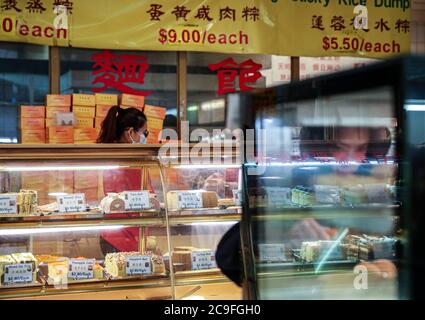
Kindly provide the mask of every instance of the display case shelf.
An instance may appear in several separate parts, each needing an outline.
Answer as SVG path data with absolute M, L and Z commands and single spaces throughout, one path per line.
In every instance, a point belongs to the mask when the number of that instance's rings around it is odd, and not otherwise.
M 179 215 L 169 217 L 169 221 L 171 226 L 185 225 L 195 223 L 221 222 L 235 222 L 239 221 L 241 217 L 241 213 L 236 213 L 236 211 L 232 211 L 227 213 L 222 212 L 221 214 L 217 214 L 193 215 L 194 216 L 187 215 L 177 216 Z
M 231 281 L 223 275 L 219 269 L 215 268 L 216 269 L 201 270 L 193 271 L 195 270 L 189 271 L 181 271 L 175 273 L 175 280 L 177 286 L 190 285 L 201 284 L 222 283 L 226 283 Z

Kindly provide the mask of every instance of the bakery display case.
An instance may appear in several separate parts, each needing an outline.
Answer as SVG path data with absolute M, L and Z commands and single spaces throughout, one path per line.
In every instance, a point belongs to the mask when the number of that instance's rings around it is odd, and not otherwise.
M 255 157 L 247 154 L 243 172 L 242 247 L 245 277 L 244 284 L 244 297 L 252 299 L 405 299 L 423 297 L 424 278 L 420 271 L 425 258 L 422 252 L 424 219 L 422 213 L 424 157 L 422 151 L 425 138 L 423 129 L 425 97 L 425 59 L 418 57 L 407 57 L 380 63 L 356 70 L 348 71 L 241 95 L 232 101 L 244 104 L 252 119 L 251 127 L 256 129 L 255 142 Z
M 241 208 L 234 204 L 232 190 L 240 190 L 240 166 L 231 166 L 237 176 L 224 175 L 217 184 L 217 174 L 228 169 L 217 165 L 205 169 L 189 164 L 181 168 L 179 162 L 167 164 L 167 156 L 159 157 L 160 145 L 86 145 L 82 146 L 62 145 L 51 146 L 33 145 L 4 145 L 0 157 L 0 298 L 33 299 L 97 299 L 107 295 L 112 299 L 222 299 L 225 291 L 229 299 L 229 290 L 234 289 L 234 298 L 241 298 L 240 289 L 234 287 L 213 264 L 215 248 L 226 227 L 240 220 Z M 189 183 L 194 175 L 205 176 L 209 182 L 204 186 Z M 189 254 L 179 260 L 175 253 L 184 250 Z M 222 185 L 226 187 L 220 197 L 218 192 Z M 182 268 L 182 261 L 187 258 L 191 260 Z M 198 199 L 194 205 L 190 198 Z M 204 266 L 204 260 L 209 261 L 208 266 Z M 201 261 L 192 264 L 192 259 Z M 197 229 L 197 223 L 204 226 Z

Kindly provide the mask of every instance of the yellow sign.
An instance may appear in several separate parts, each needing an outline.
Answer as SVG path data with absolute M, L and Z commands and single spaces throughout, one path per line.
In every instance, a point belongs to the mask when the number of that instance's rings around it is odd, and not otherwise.
M 94 1 L 76 0 L 0 0 L 0 40 L 52 45 L 88 48 L 133 50 L 206 51 L 210 52 L 272 54 L 290 56 L 344 56 L 384 57 L 396 54 L 409 52 L 411 19 L 410 14 L 411 0 L 242 0 L 234 1 L 226 0 L 98 0 Z

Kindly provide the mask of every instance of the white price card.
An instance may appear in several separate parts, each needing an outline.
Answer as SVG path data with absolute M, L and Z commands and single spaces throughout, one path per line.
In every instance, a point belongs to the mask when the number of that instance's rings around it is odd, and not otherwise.
M 33 280 L 34 272 L 34 264 L 30 263 L 25 263 L 23 264 L 17 264 L 5 265 L 4 270 L 4 284 L 29 283 L 32 283 L 34 279 Z
M 148 256 L 128 256 L 130 257 L 126 257 L 126 273 L 128 276 L 139 275 L 143 275 L 150 274 L 152 273 L 151 262 L 151 258 Z
M 17 214 L 18 210 L 17 205 L 17 194 L 13 193 L 11 194 L 0 194 L 0 214 Z
M 57 200 L 59 211 L 59 212 L 63 213 L 72 212 L 82 212 L 86 211 L 85 197 L 86 196 L 82 193 L 78 194 L 72 194 L 57 196 Z
M 215 253 L 214 251 L 195 251 L 193 252 L 192 253 L 192 270 L 199 270 L 216 268 Z
M 338 204 L 341 202 L 340 199 L 340 189 L 338 186 L 326 185 L 315 185 L 314 188 L 315 190 L 316 200 L 318 203 L 331 204 Z
M 123 194 L 125 205 L 125 210 L 138 210 L 149 209 L 151 208 L 149 196 L 149 192 L 147 191 L 124 191 Z
M 71 259 L 69 264 L 68 277 L 69 278 L 75 280 L 89 279 L 93 279 L 94 275 L 94 271 L 93 270 L 95 262 L 95 260 L 93 259 Z
M 193 209 L 202 208 L 203 204 L 202 193 L 197 191 L 181 191 L 183 192 L 178 192 L 177 196 L 178 200 L 178 207 L 182 209 Z
M 289 205 L 291 204 L 291 190 L 290 188 L 282 187 L 266 187 L 268 201 L 268 205 L 271 207 L 279 207 Z
M 285 245 L 283 244 L 259 244 L 258 246 L 259 260 L 262 262 L 282 262 L 287 260 L 287 258 L 285 254 Z

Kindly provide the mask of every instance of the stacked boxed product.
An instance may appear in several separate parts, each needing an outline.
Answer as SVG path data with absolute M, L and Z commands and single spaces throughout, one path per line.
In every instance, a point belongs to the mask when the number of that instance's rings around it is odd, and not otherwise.
M 71 144 L 74 142 L 73 135 L 73 127 L 70 125 L 58 125 L 58 114 L 61 114 L 65 113 L 69 114 L 71 110 L 71 95 L 47 95 L 46 100 L 46 124 L 47 142 L 53 144 Z
M 166 108 L 155 106 L 145 105 L 144 109 L 144 113 L 147 118 L 147 126 L 149 133 L 147 140 L 147 144 L 155 144 L 160 142 L 160 134 L 163 128 L 163 124 L 165 117 L 166 112 Z
M 94 95 L 86 94 L 73 94 L 72 108 L 75 118 L 75 126 L 73 135 L 74 143 L 77 144 L 85 144 L 96 143 L 97 135 L 96 129 L 94 127 L 94 122 L 96 110 L 96 103 Z
M 45 128 L 45 116 L 46 110 L 45 106 L 21 106 L 20 120 L 21 138 L 21 144 L 42 144 L 46 143 Z
M 101 127 L 101 125 L 111 107 L 114 106 L 118 105 L 118 95 L 114 94 L 95 94 L 96 111 L 95 116 L 95 127 L 97 134 L 98 135 L 99 135 Z
M 141 110 L 139 111 L 143 111 L 144 103 L 144 96 L 133 95 L 129 94 L 122 94 L 121 99 L 121 108 L 126 109 L 131 107 Z

